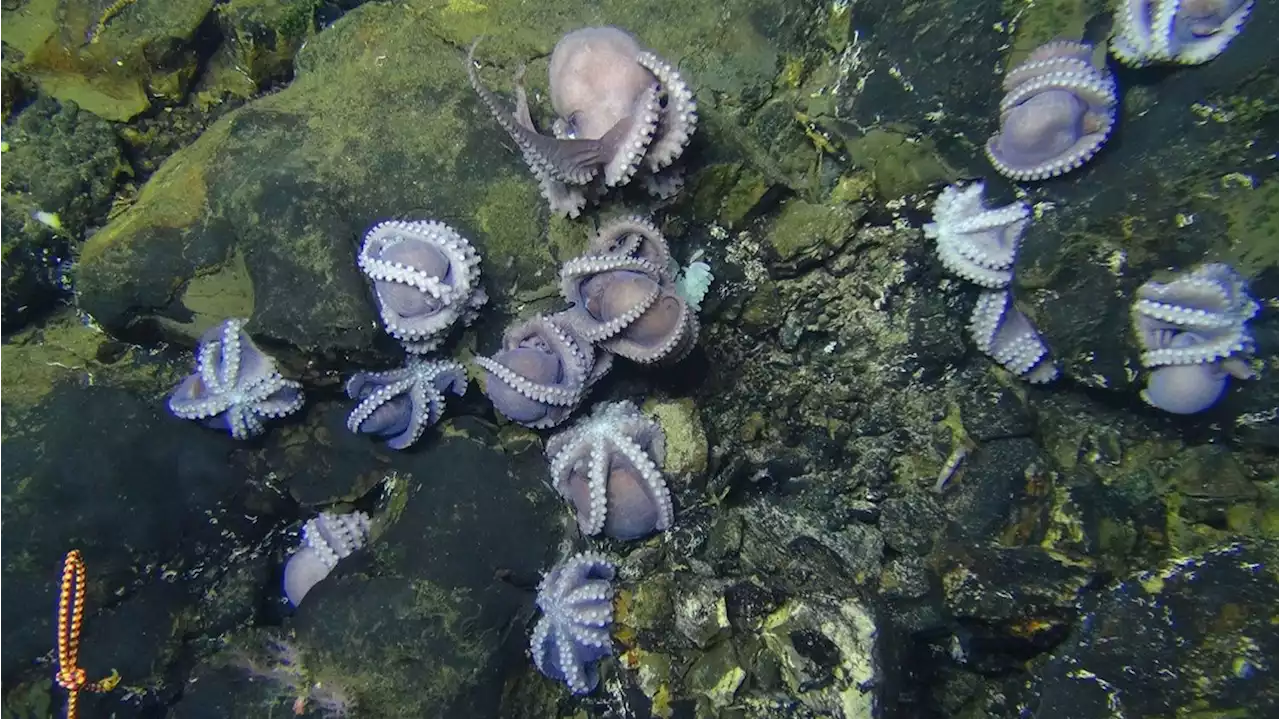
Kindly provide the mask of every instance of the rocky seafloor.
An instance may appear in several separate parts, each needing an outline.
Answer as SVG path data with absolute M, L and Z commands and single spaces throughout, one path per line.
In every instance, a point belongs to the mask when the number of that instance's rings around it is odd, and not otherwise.
M 81 696 L 82 717 L 326 717 L 321 693 L 346 696 L 356 717 L 971 717 L 1274 716 L 1277 706 L 1277 8 L 1261 2 L 1228 51 L 1201 67 L 1114 69 L 1122 96 L 1117 128 L 1097 158 L 1061 179 L 1015 185 L 998 179 L 981 150 L 996 124 L 1002 71 L 1058 35 L 1103 42 L 1111 30 L 1110 6 L 1098 0 L 909 2 L 408 0 L 400 3 L 136 0 L 113 13 L 94 0 L 17 0 L 4 6 L 2 575 L 0 666 L 4 718 L 59 716 L 66 694 L 53 683 L 58 569 L 67 550 L 81 549 L 89 571 L 80 661 L 91 679 L 120 672 L 114 691 Z M 677 522 L 670 531 L 636 542 L 584 539 L 549 484 L 540 435 L 499 418 L 475 383 L 413 449 L 398 454 L 346 430 L 342 380 L 356 370 L 386 368 L 396 357 L 354 260 L 362 233 L 383 218 L 438 219 L 456 227 L 481 253 L 488 306 L 445 350 L 459 360 L 493 352 L 508 321 L 559 307 L 558 264 L 580 252 L 599 221 L 628 212 L 651 216 L 683 262 L 699 253 L 716 274 L 693 355 L 671 368 L 618 367 L 587 400 L 634 399 L 663 426 Z M 485 82 L 505 95 L 520 65 L 545 125 L 547 55 L 565 31 L 593 24 L 619 24 L 679 67 L 700 105 L 682 192 L 662 202 L 627 188 L 575 220 L 550 217 L 535 180 L 468 84 L 462 59 L 482 34 Z M 1235 381 L 1210 411 L 1177 417 L 1146 406 L 1129 311 L 1133 291 L 1154 274 L 1207 261 L 1232 263 L 1263 307 L 1253 321 L 1255 381 Z M 1035 209 L 1018 261 L 1014 295 L 1061 363 L 1062 378 L 1029 386 L 975 350 L 965 331 L 976 291 L 948 277 L 921 229 L 942 186 L 977 177 L 997 199 L 1025 198 Z M 307 388 L 308 406 L 255 440 L 239 441 L 168 414 L 164 398 L 190 369 L 196 338 L 226 317 L 249 317 L 249 333 Z M 568 551 L 591 546 L 618 564 L 613 651 L 594 693 L 579 697 L 536 672 L 526 652 L 538 576 Z M 291 612 L 280 595 L 282 563 L 317 510 L 356 507 L 375 516 L 374 536 Z

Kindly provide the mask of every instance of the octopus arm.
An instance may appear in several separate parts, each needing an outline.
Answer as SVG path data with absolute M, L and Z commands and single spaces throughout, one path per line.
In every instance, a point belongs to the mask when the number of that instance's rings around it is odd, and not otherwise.
M 541 179 L 544 174 L 551 179 L 577 185 L 587 184 L 599 171 L 607 136 L 598 140 L 563 140 L 542 135 L 533 129 L 527 102 L 519 102 L 515 112 L 509 111 L 498 97 L 482 84 L 475 68 L 474 55 L 478 40 L 468 52 L 466 67 L 470 83 L 492 115 L 517 144 L 527 163 Z

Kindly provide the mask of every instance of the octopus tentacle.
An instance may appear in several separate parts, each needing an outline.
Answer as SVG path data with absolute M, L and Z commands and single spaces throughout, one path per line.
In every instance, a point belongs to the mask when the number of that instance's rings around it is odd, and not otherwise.
M 1044 44 L 1032 51 L 1023 62 L 1009 69 L 1002 81 L 1003 90 L 1009 91 L 1027 81 L 1051 72 L 1072 72 L 1089 71 L 1092 48 L 1085 43 L 1067 40 L 1055 40 Z
M 1091 49 L 1084 43 L 1058 41 L 1046 44 L 1033 52 L 1027 61 L 1009 70 L 1004 81 L 1006 92 L 1000 103 L 1000 129 L 986 143 L 986 153 L 993 166 L 1002 174 L 1020 181 L 1041 180 L 1068 172 L 1084 164 L 1098 152 L 1111 131 L 1117 102 L 1115 82 L 1108 69 L 1095 67 L 1089 60 Z
M 589 252 L 613 255 L 624 255 L 647 260 L 662 271 L 664 280 L 670 280 L 671 255 L 664 237 L 655 225 L 641 217 L 632 215 L 618 218 L 602 226 L 588 243 Z
M 521 341 L 536 334 L 550 343 L 553 352 L 565 363 L 566 374 L 571 384 L 585 384 L 590 376 L 593 368 L 594 356 L 589 348 L 583 349 L 582 339 L 571 334 L 568 325 L 564 324 L 566 317 L 562 313 L 545 318 L 538 318 L 537 322 L 525 324 L 527 328 L 521 333 L 519 326 L 512 331 L 512 340 Z
M 479 255 L 463 237 L 449 226 L 435 221 L 386 221 L 376 225 L 367 233 L 357 258 L 357 265 L 374 283 L 381 318 L 388 333 L 401 340 L 411 353 L 430 352 L 441 340 L 443 335 L 458 319 L 468 324 L 488 298 L 479 284 Z
M 537 174 L 544 174 L 551 179 L 571 184 L 581 185 L 591 181 L 598 174 L 604 151 L 606 140 L 564 139 L 543 136 L 524 124 L 524 120 L 528 119 L 527 102 L 522 115 L 508 111 L 497 97 L 483 85 L 475 68 L 474 53 L 479 42 L 478 38 L 472 45 L 468 53 L 466 66 L 470 83 L 493 116 L 516 143 L 529 167 Z
M 661 361 L 673 362 L 683 358 L 688 352 L 676 353 L 676 349 L 683 349 L 687 337 L 696 336 L 698 323 L 687 303 L 672 291 L 664 288 L 657 299 L 643 313 L 652 322 L 658 321 L 656 314 L 662 309 L 659 304 L 677 306 L 677 315 L 659 344 L 655 345 L 632 337 L 649 328 L 638 328 L 637 322 L 628 323 L 621 331 L 598 342 L 603 349 L 642 364 L 651 364 Z
M 539 316 L 509 328 L 504 335 L 502 349 L 492 357 L 476 357 L 473 362 L 490 376 L 484 390 L 499 412 L 519 423 L 534 428 L 552 427 L 567 419 L 588 389 L 608 370 L 608 364 L 598 361 L 594 348 L 578 335 L 560 314 L 552 317 Z
M 385 439 L 387 447 L 399 450 L 408 448 L 420 438 L 425 429 L 438 421 L 442 415 L 447 391 L 460 396 L 465 393 L 467 384 L 465 369 L 459 363 L 447 360 L 433 361 L 411 356 L 405 366 L 384 372 L 359 372 L 349 379 L 345 388 L 348 396 L 359 401 L 348 416 L 347 427 L 352 432 L 373 434 Z
M 667 199 L 672 197 L 684 187 L 684 173 L 682 167 L 669 167 L 656 174 L 651 173 L 644 176 L 645 190 L 652 196 L 659 199 Z
M 644 315 L 663 295 L 663 273 L 652 263 L 638 257 L 606 255 L 588 255 L 565 262 L 561 270 L 561 293 L 573 306 L 563 314 L 572 327 L 589 342 L 598 343 L 617 335 Z M 608 318 L 598 317 L 586 307 L 587 300 L 582 291 L 582 284 L 605 273 L 624 281 L 640 281 L 646 277 L 650 286 L 644 294 L 630 298 L 630 302 L 625 309 Z
M 614 127 L 621 135 L 617 145 L 610 145 L 612 152 L 611 160 L 605 165 L 603 180 L 608 188 L 628 183 L 639 168 L 654 137 L 660 121 L 659 85 L 654 84 L 644 91 L 636 101 L 634 109 L 628 121 L 620 121 L 619 125 L 624 127 Z
M 1100 80 L 1092 76 L 1097 74 L 1081 74 L 1055 71 L 1030 79 L 1007 93 L 1000 103 L 1000 111 L 1002 115 L 1016 108 L 1035 96 L 1043 93 L 1057 90 L 1067 93 L 1090 105 L 1109 107 L 1115 103 L 1115 94 L 1114 82 L 1108 78 Z M 1090 72 L 1091 67 L 1086 66 Z
M 523 396 L 534 401 L 561 407 L 568 407 L 576 405 L 580 398 L 580 393 L 569 388 L 552 386 L 531 381 L 506 367 L 491 358 L 478 356 L 474 360 L 481 368 L 489 372 Z
M 283 378 L 277 370 L 274 360 L 257 348 L 244 328 L 245 320 L 232 318 L 204 333 L 200 340 L 195 371 L 181 382 L 169 396 L 167 404 L 171 413 L 180 418 L 200 421 L 212 428 L 225 429 L 236 439 L 245 439 L 264 432 L 263 418 L 282 417 L 300 409 L 304 400 L 301 383 Z
M 1040 383 L 1056 378 L 1058 370 L 1048 358 L 1048 349 L 1035 328 L 1024 314 L 1011 305 L 1009 293 L 1005 290 L 982 292 L 972 314 L 969 328 L 971 336 L 980 349 L 1011 372 L 1031 382 Z M 1041 369 L 1042 363 L 1053 369 Z
M 666 95 L 666 105 L 652 145 L 646 158 L 649 169 L 655 172 L 669 165 L 682 154 L 696 128 L 698 119 L 696 102 L 688 85 L 674 67 L 651 52 L 643 52 L 635 60 L 657 77 Z

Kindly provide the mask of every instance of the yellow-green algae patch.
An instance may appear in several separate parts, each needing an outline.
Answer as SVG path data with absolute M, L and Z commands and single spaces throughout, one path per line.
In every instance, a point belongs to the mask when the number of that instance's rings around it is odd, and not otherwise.
M 663 464 L 664 473 L 681 477 L 697 477 L 706 471 L 708 459 L 708 441 L 696 405 L 692 399 L 664 400 L 649 398 L 642 407 L 643 412 L 656 418 L 665 435 L 665 458 Z
M 554 279 L 549 273 L 554 261 L 550 256 L 537 209 L 541 199 L 537 186 L 523 177 L 504 173 L 489 185 L 481 204 L 475 210 L 476 225 L 489 238 L 485 245 L 487 262 L 500 266 L 505 265 L 512 268 L 512 275 L 522 287 L 538 286 Z
M 217 266 L 211 271 L 198 274 L 188 282 L 181 297 L 182 305 L 193 312 L 194 316 L 190 322 L 181 324 L 161 317 L 160 322 L 171 325 L 187 336 L 196 337 L 228 318 L 234 317 L 247 318 L 254 312 L 254 288 L 242 255 L 236 251 L 225 265 Z
M 147 394 L 159 394 L 177 382 L 183 374 L 181 368 L 162 363 L 139 363 L 134 361 L 140 349 L 122 345 L 119 352 L 104 351 L 111 339 L 100 331 L 82 323 L 73 311 L 67 309 L 37 327 L 30 327 L 14 335 L 0 347 L 0 402 L 6 411 L 34 407 L 61 383 L 100 384 L 124 387 Z M 13 431 L 15 426 L 6 421 L 5 433 Z
M 1277 265 L 1276 239 L 1280 234 L 1280 189 L 1274 176 L 1269 178 L 1258 187 L 1244 186 L 1225 175 L 1220 181 L 1223 189 L 1215 199 L 1221 211 L 1225 214 L 1228 225 L 1228 243 L 1219 259 L 1230 263 L 1244 276 L 1251 277 Z
M 5 44 L 18 49 L 22 57 L 15 65 L 37 82 L 43 91 L 64 102 L 71 101 L 107 120 L 126 121 L 150 107 L 148 95 L 177 100 L 193 78 L 197 67 L 197 56 L 191 45 L 195 32 L 213 8 L 213 0 L 136 0 L 111 17 L 99 30 L 95 30 L 102 15 L 103 5 L 95 0 L 31 0 L 3 13 Z M 94 42 L 85 42 L 91 33 Z
M 1008 66 L 1011 67 L 1023 61 L 1031 52 L 1044 43 L 1057 39 L 1079 39 L 1083 36 L 1086 24 L 1092 16 L 1109 10 L 1104 0 L 1005 0 L 1003 14 L 1013 34 L 1013 46 L 1008 55 Z M 1105 46 L 1101 50 L 1105 56 Z
M 914 139 L 907 133 L 876 127 L 860 137 L 845 141 L 853 165 L 871 172 L 878 195 L 883 199 L 891 200 L 913 192 L 921 191 L 938 182 L 948 182 L 958 178 L 958 171 L 946 165 L 929 138 Z
M 218 151 L 228 136 L 230 125 L 225 119 L 206 130 L 196 142 L 169 158 L 142 188 L 135 203 L 125 212 L 89 239 L 83 247 L 80 258 L 81 263 L 111 262 L 115 254 L 136 251 L 127 240 L 150 234 L 152 230 L 181 230 L 190 226 L 207 212 L 207 187 L 205 172 L 209 161 Z

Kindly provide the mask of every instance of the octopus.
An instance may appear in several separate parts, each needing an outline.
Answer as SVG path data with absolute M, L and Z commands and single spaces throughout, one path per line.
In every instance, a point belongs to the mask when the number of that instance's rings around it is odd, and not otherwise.
M 1247 360 L 1254 350 L 1254 341 L 1246 325 L 1259 311 L 1259 304 L 1248 294 L 1245 281 L 1228 264 L 1216 263 L 1203 265 L 1167 283 L 1148 281 L 1139 288 L 1132 309 L 1134 331 L 1143 350 L 1141 360 L 1144 366 L 1153 370 L 1140 397 L 1151 406 L 1176 414 L 1193 414 L 1212 407 L 1224 393 L 1229 377 L 1252 379 L 1256 377 Z
M 349 379 L 346 385 L 347 396 L 360 401 L 348 417 L 347 426 L 353 432 L 372 434 L 384 439 L 389 448 L 401 450 L 414 444 L 426 428 L 436 423 L 442 415 L 445 402 L 444 392 L 449 391 L 458 396 L 465 394 L 468 379 L 464 367 L 455 361 L 429 360 L 411 355 L 404 367 L 382 372 L 358 372 Z
M 590 27 L 572 31 L 561 38 L 553 50 L 549 67 L 550 100 L 557 117 L 551 126 L 552 136 L 541 134 L 532 121 L 526 93 L 517 80 L 515 109 L 511 110 L 480 82 L 474 59 L 475 43 L 468 54 L 466 67 L 471 84 L 493 116 L 516 143 L 554 213 L 576 218 L 589 200 L 597 197 L 606 189 L 626 185 L 641 174 L 651 192 L 666 197 L 680 184 L 668 168 L 681 156 L 697 126 L 697 109 L 691 89 L 673 65 L 640 45 L 630 33 L 614 27 Z
M 1110 43 L 1111 53 L 1124 64 L 1137 67 L 1158 63 L 1193 65 L 1208 62 L 1222 53 L 1241 30 L 1253 7 L 1253 0 L 1120 0 L 1116 15 L 1116 31 Z
M 695 346 L 699 328 L 696 311 L 691 307 L 677 279 L 665 238 L 653 225 L 637 217 L 626 217 L 604 225 L 591 240 L 586 254 L 566 262 L 561 269 L 561 292 L 571 306 L 564 314 L 568 323 L 587 340 L 607 351 L 644 364 L 659 362 L 673 363 L 685 357 Z
M 510 326 L 504 334 L 502 349 L 491 357 L 479 356 L 473 361 L 484 373 L 484 390 L 496 410 L 513 421 L 531 428 L 549 428 L 564 422 L 577 407 L 589 388 L 609 371 L 613 355 L 600 353 L 567 322 L 563 315 L 541 316 Z
M 553 486 L 559 494 L 575 506 L 579 528 L 586 535 L 605 534 L 616 539 L 630 540 L 670 528 L 674 519 L 673 505 L 660 465 L 665 455 L 665 438 L 659 424 L 641 414 L 632 402 L 623 401 L 597 405 L 590 416 L 548 440 L 546 450 Z
M 1011 372 L 1032 383 L 1048 382 L 1058 377 L 1058 370 L 1038 332 L 1027 317 L 1013 305 L 1008 289 L 1012 282 L 1017 250 L 1029 221 L 1030 209 L 1025 203 L 1017 202 L 998 208 L 987 208 L 983 199 L 984 185 L 979 181 L 965 187 L 948 186 L 940 195 L 933 207 L 933 221 L 922 228 L 926 237 L 935 240 L 938 257 L 947 269 L 962 278 L 984 288 L 972 313 L 969 324 L 970 335 L 979 349 Z
M 302 543 L 286 563 L 283 581 L 285 596 L 294 607 L 298 606 L 309 591 L 332 571 L 340 560 L 352 554 L 366 543 L 370 532 L 370 516 L 360 510 L 347 514 L 324 512 L 306 522 L 302 531 Z
M 1029 221 L 1030 209 L 1023 201 L 997 208 L 986 208 L 983 197 L 985 183 L 975 182 L 966 187 L 950 186 L 944 189 L 932 208 L 934 221 L 923 226 L 925 236 L 936 241 L 938 257 L 946 268 L 963 279 L 987 288 L 1002 288 L 1010 285 L 1017 250 Z
M 1058 369 L 1049 356 L 1048 349 L 1034 326 L 1024 314 L 1012 305 L 1010 294 L 1006 289 L 982 292 L 971 316 L 969 327 L 970 335 L 980 350 L 1012 373 L 1031 383 L 1039 384 L 1057 379 Z
M 1004 95 L 1000 105 L 1000 129 L 986 143 L 986 153 L 994 168 L 1002 174 L 1018 181 L 1042 180 L 1069 172 L 1090 160 L 1101 148 L 1113 128 L 1117 101 L 1115 81 L 1107 70 L 1095 67 L 1091 61 L 1092 47 L 1085 43 L 1058 40 L 1045 44 L 1033 51 L 1023 63 L 1009 70 L 1003 81 Z
M 538 588 L 536 603 L 542 614 L 535 626 L 530 639 L 530 653 L 538 670 L 547 677 L 564 682 L 573 694 L 585 695 L 595 689 L 599 679 L 595 662 L 612 654 L 611 626 L 613 621 L 614 567 L 600 553 L 584 552 L 558 563 L 544 577 Z
M 470 324 L 488 298 L 480 284 L 479 256 L 469 242 L 449 226 L 435 221 L 388 221 L 377 224 L 368 231 L 358 254 L 358 266 L 373 282 L 375 295 L 385 330 L 400 341 L 410 353 L 425 353 L 436 349 L 456 322 Z
M 208 427 L 227 430 L 235 439 L 247 439 L 265 432 L 263 419 L 284 417 L 300 409 L 305 401 L 301 383 L 282 377 L 273 359 L 256 346 L 244 328 L 245 319 L 231 318 L 204 333 L 200 339 L 196 355 L 196 371 L 181 382 L 168 397 L 168 409 L 175 417 L 201 421 Z

